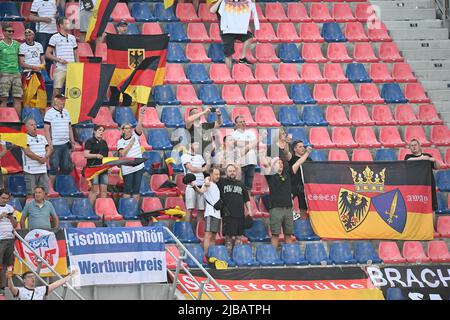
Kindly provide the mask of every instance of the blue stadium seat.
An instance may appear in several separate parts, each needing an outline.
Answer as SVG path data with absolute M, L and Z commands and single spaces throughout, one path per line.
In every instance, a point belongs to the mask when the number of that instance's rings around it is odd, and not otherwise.
M 308 262 L 312 265 L 331 264 L 331 260 L 329 259 L 324 246 L 322 243 L 307 243 L 306 246 L 305 253 L 305 257 Z
M 295 106 L 281 106 L 277 109 L 279 109 L 278 116 L 278 120 L 282 125 L 283 126 L 303 126 L 304 124 L 302 120 L 301 121 L 300 116 Z
M 226 261 L 229 267 L 233 267 L 236 266 L 235 262 L 231 259 L 229 255 L 225 246 L 221 245 L 218 245 L 214 246 L 210 246 L 208 249 L 208 256 L 209 258 L 214 257 L 220 260 Z
M 159 152 L 157 151 L 147 151 L 143 153 L 143 158 L 149 159 L 144 162 L 144 170 L 149 173 L 161 173 L 162 165 L 162 158 Z
M 385 101 L 385 103 L 407 103 L 408 101 L 404 96 L 400 86 L 398 83 L 386 83 L 382 85 L 381 96 Z
M 279 257 L 275 248 L 270 244 L 262 244 L 257 246 L 256 251 L 256 260 L 263 266 L 279 266 L 284 265 L 284 263 Z
M 235 245 L 233 249 L 233 254 L 232 252 L 233 260 L 237 266 L 251 267 L 252 266 L 258 266 L 259 264 L 254 258 L 251 246 L 247 244 L 243 244 L 239 245 Z
M 438 206 L 438 210 L 436 210 L 436 213 L 441 214 L 450 214 L 450 209 L 446 203 L 447 201 L 442 193 L 438 192 L 437 194 Z
M 282 244 L 281 249 L 281 255 L 280 253 L 281 260 L 283 260 L 286 265 L 307 265 L 308 263 L 305 259 L 300 247 L 298 244 L 290 243 L 288 244 Z
M 234 127 L 234 124 L 230 118 L 227 111 L 226 111 L 225 107 L 221 106 L 218 108 L 220 108 L 222 116 L 222 120 L 223 122 L 221 126 L 222 127 Z M 216 114 L 211 112 L 208 116 L 207 122 L 215 122 L 217 118 Z
M 324 150 L 312 150 L 311 155 L 310 153 L 310 158 L 314 161 L 327 161 L 328 157 L 328 156 Z
M 137 2 L 139 3 L 133 3 L 131 6 L 131 14 L 135 19 L 138 22 L 154 22 L 158 19 L 153 15 L 150 5 L 147 3 Z
M 150 188 L 148 181 L 147 181 L 144 176 L 141 180 L 140 191 L 139 189 L 139 194 L 144 197 L 149 197 L 154 196 L 154 193 Z
M 139 35 L 141 34 L 137 25 L 138 24 L 130 23 L 128 25 L 127 34 L 130 35 Z
M 165 150 L 172 149 L 172 145 L 169 139 L 168 133 L 166 129 L 152 129 L 148 131 L 148 135 L 147 140 L 149 145 L 151 145 L 154 150 Z
M 168 45 L 167 62 L 174 63 L 188 63 L 189 61 L 186 56 L 184 49 L 179 45 L 181 44 L 173 43 L 169 43 Z
M 122 215 L 124 219 L 130 220 L 135 219 L 140 219 L 140 216 L 138 216 L 139 210 L 137 201 L 133 198 L 120 198 L 119 200 L 118 213 Z
M 406 299 L 403 294 L 401 288 L 388 288 L 386 294 L 386 300 L 406 300 Z
M 77 141 L 81 143 L 82 144 L 86 142 L 89 139 L 93 137 L 93 132 L 94 132 L 93 128 L 85 127 L 81 127 L 74 129 L 75 133 L 74 133 L 77 139 Z
M 450 170 L 446 170 L 448 171 L 438 171 L 436 174 L 436 184 L 439 191 L 444 192 L 450 192 Z
M 185 122 L 178 107 L 166 107 L 162 109 L 161 117 L 161 121 L 165 124 L 165 127 L 170 128 L 178 128 L 183 127 L 185 126 Z
M 64 175 L 60 174 L 61 175 L 57 175 L 55 181 L 54 190 L 59 193 L 62 197 L 83 197 L 83 193 L 79 191 L 72 176 L 68 175 Z
M 55 210 L 57 215 L 60 220 L 74 220 L 78 218 L 74 215 L 73 215 L 65 198 L 49 198 L 49 200 L 52 204 Z
M 397 156 L 394 149 L 377 149 L 375 153 L 374 161 L 397 161 Z
M 223 44 L 213 43 L 211 43 L 207 51 L 207 55 L 210 59 L 211 57 L 212 62 L 217 63 L 223 63 L 225 59 L 225 56 L 223 50 L 224 49 Z
M 294 234 L 299 241 L 313 241 L 320 240 L 320 238 L 315 234 L 313 230 L 309 219 L 298 219 L 294 221 Z
M 118 221 L 105 221 L 105 226 L 109 228 L 118 228 L 122 227 L 122 224 Z
M 327 43 L 328 42 L 346 42 L 347 40 L 339 26 L 339 24 L 335 22 L 325 22 L 322 27 L 321 35 Z
M 198 92 L 199 99 L 202 100 L 203 104 L 210 105 L 223 105 L 227 102 L 221 98 L 218 88 L 215 84 L 206 84 L 208 85 L 204 85 L 200 86 L 200 88 Z
M 160 85 L 162 86 L 157 86 L 152 90 L 153 92 L 153 98 L 157 105 L 180 105 L 180 101 L 177 100 L 172 90 L 172 86 L 168 85 Z
M 282 62 L 289 63 L 304 63 L 304 59 L 301 57 L 299 48 L 297 47 L 295 43 L 283 43 L 278 45 L 278 56 L 281 60 Z
M 161 3 L 155 3 L 154 10 L 154 15 L 158 21 L 170 22 L 173 21 L 179 21 L 174 12 L 174 6 L 172 6 L 166 9 L 164 9 L 164 3 L 160 2 Z
M 10 205 L 16 210 L 21 212 L 23 208 L 21 203 L 19 199 L 17 198 L 10 197 L 9 201 L 8 202 L 9 206 Z
M 74 228 L 73 224 L 71 223 L 73 222 L 67 221 L 59 221 L 59 226 L 61 229 L 65 229 Z
M 303 127 L 289 127 L 287 130 L 287 134 L 291 134 L 292 136 L 292 141 L 300 140 L 304 142 L 304 145 L 309 145 L 309 141 L 305 131 Z
M 380 258 L 378 256 L 372 244 L 368 241 L 357 241 L 359 242 L 355 242 L 355 246 L 354 248 L 355 254 L 355 258 L 357 262 L 362 264 L 373 263 L 377 264 L 382 262 Z
M 209 78 L 209 77 L 208 73 L 204 65 L 205 64 L 189 64 L 187 68 L 187 77 L 193 85 L 194 84 L 209 84 L 214 82 Z
M 136 118 L 131 107 L 116 107 L 115 109 L 114 120 L 119 126 L 119 127 L 126 123 L 130 123 L 134 128 L 137 124 Z
M 2 2 L 4 3 L 0 3 L 0 20 L 3 21 L 21 21 L 25 20 L 21 15 L 17 7 L 17 6 L 16 2 Z
M 305 106 L 303 109 L 302 116 L 302 120 L 306 126 L 328 126 L 328 122 L 324 119 L 323 113 L 320 107 L 318 106 Z
M 204 250 L 200 244 L 187 244 L 185 245 L 188 250 L 203 267 L 209 266 L 208 265 L 205 261 L 204 254 Z M 198 268 L 197 264 L 195 264 L 193 260 L 188 256 L 186 256 L 188 257 L 184 260 L 190 268 Z
M 252 242 L 265 242 L 270 240 L 270 238 L 262 220 L 255 219 L 251 228 L 245 230 L 245 236 Z
M 182 23 L 178 22 L 174 22 L 166 24 L 164 31 L 169 34 L 170 38 L 169 42 L 190 42 L 190 40 L 187 36 Z
M 23 175 L 8 175 L 7 177 L 7 181 L 8 189 L 12 196 L 17 197 L 24 197 L 27 195 L 26 190 L 26 186 L 25 182 L 24 177 Z
M 166 223 L 165 225 L 164 222 L 160 221 L 156 221 L 151 224 L 151 226 L 157 227 L 155 226 L 161 226 L 163 231 L 163 236 L 165 243 L 171 244 L 169 243 L 175 243 L 175 242 L 171 236 L 169 234 L 164 227 L 166 227 Z
M 352 252 L 348 243 L 346 242 L 338 242 L 336 243 L 332 243 L 330 247 L 330 257 L 334 264 L 356 264 L 356 261 L 353 256 Z
M 313 99 L 312 94 L 307 84 L 295 84 L 291 86 L 291 89 L 289 97 L 297 104 L 315 104 L 316 100 Z
M 199 243 L 200 241 L 196 237 L 193 231 L 191 223 L 186 221 L 178 221 L 174 223 L 173 228 L 173 232 L 178 239 L 182 242 L 185 243 Z
M 372 81 L 364 67 L 364 65 L 360 63 L 353 63 L 347 65 L 346 74 L 345 73 L 346 78 L 348 78 L 350 82 L 355 83 L 367 83 Z
M 36 122 L 38 130 L 44 128 L 44 122 L 42 117 L 39 111 L 40 110 L 36 108 L 24 107 L 22 111 L 22 119 L 33 118 Z
M 96 215 L 90 203 L 88 198 L 77 198 L 73 200 L 72 205 L 72 214 L 76 216 L 76 219 L 81 220 L 99 220 L 99 216 Z
M 47 69 L 45 69 L 41 71 L 41 74 L 43 77 L 45 84 L 53 84 L 53 80 L 50 78 L 46 70 Z M 47 94 L 48 96 L 48 91 Z

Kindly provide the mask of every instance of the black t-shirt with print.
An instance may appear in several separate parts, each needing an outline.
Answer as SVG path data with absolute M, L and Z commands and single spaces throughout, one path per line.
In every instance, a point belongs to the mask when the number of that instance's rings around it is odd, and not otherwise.
M 86 150 L 90 150 L 90 154 L 100 154 L 104 157 L 108 156 L 109 149 L 107 144 L 104 139 L 100 140 L 99 140 L 94 137 L 92 137 L 86 141 L 84 149 Z M 99 165 L 103 164 L 101 159 L 94 158 L 96 159 L 87 159 L 87 167 Z
M 244 207 L 246 202 L 250 201 L 248 192 L 245 187 L 245 186 L 241 181 L 234 179 L 225 178 L 221 178 L 217 184 L 219 188 L 221 194 L 221 198 L 229 211 L 231 213 L 231 217 L 239 218 L 244 217 Z

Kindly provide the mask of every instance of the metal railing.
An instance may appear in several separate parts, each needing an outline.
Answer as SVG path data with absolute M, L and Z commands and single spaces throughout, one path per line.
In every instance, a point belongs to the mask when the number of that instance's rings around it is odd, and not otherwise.
M 183 290 L 188 294 L 191 299 L 196 300 L 201 300 L 204 293 L 210 300 L 215 300 L 205 289 L 205 284 L 212 283 L 216 287 L 218 291 L 222 293 L 226 300 L 232 300 L 232 298 L 221 288 L 217 282 L 200 263 L 187 249 L 171 231 L 166 227 L 164 227 L 165 230 L 171 237 L 175 242 L 180 253 L 179 257 L 176 257 L 175 254 L 166 248 L 166 250 L 173 259 L 176 260 L 176 268 L 174 273 L 173 270 L 167 269 L 170 276 L 173 277 L 173 281 L 172 286 L 169 292 L 169 299 L 173 300 L 177 289 L 177 285 L 180 285 Z M 184 264 L 183 262 L 187 257 L 191 258 L 195 264 L 206 277 L 207 279 L 200 284 Z M 198 296 L 196 297 L 179 279 L 180 272 L 182 269 L 199 288 Z
M 450 7 L 449 0 L 434 0 L 434 2 L 436 6 L 436 8 L 440 16 L 444 23 L 444 26 L 448 28 L 450 33 Z

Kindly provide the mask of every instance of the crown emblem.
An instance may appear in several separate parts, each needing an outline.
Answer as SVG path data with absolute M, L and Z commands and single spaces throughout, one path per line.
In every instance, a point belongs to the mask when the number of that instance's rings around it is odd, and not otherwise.
M 371 192 L 384 193 L 385 173 L 386 167 L 377 174 L 375 174 L 367 165 L 365 169 L 362 173 L 359 173 L 352 168 L 350 168 L 352 175 L 356 192 Z

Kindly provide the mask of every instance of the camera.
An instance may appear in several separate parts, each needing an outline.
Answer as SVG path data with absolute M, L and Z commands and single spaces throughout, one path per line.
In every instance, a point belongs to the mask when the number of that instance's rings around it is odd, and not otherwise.
M 210 111 L 213 113 L 215 113 L 217 109 L 213 107 L 211 107 Z

